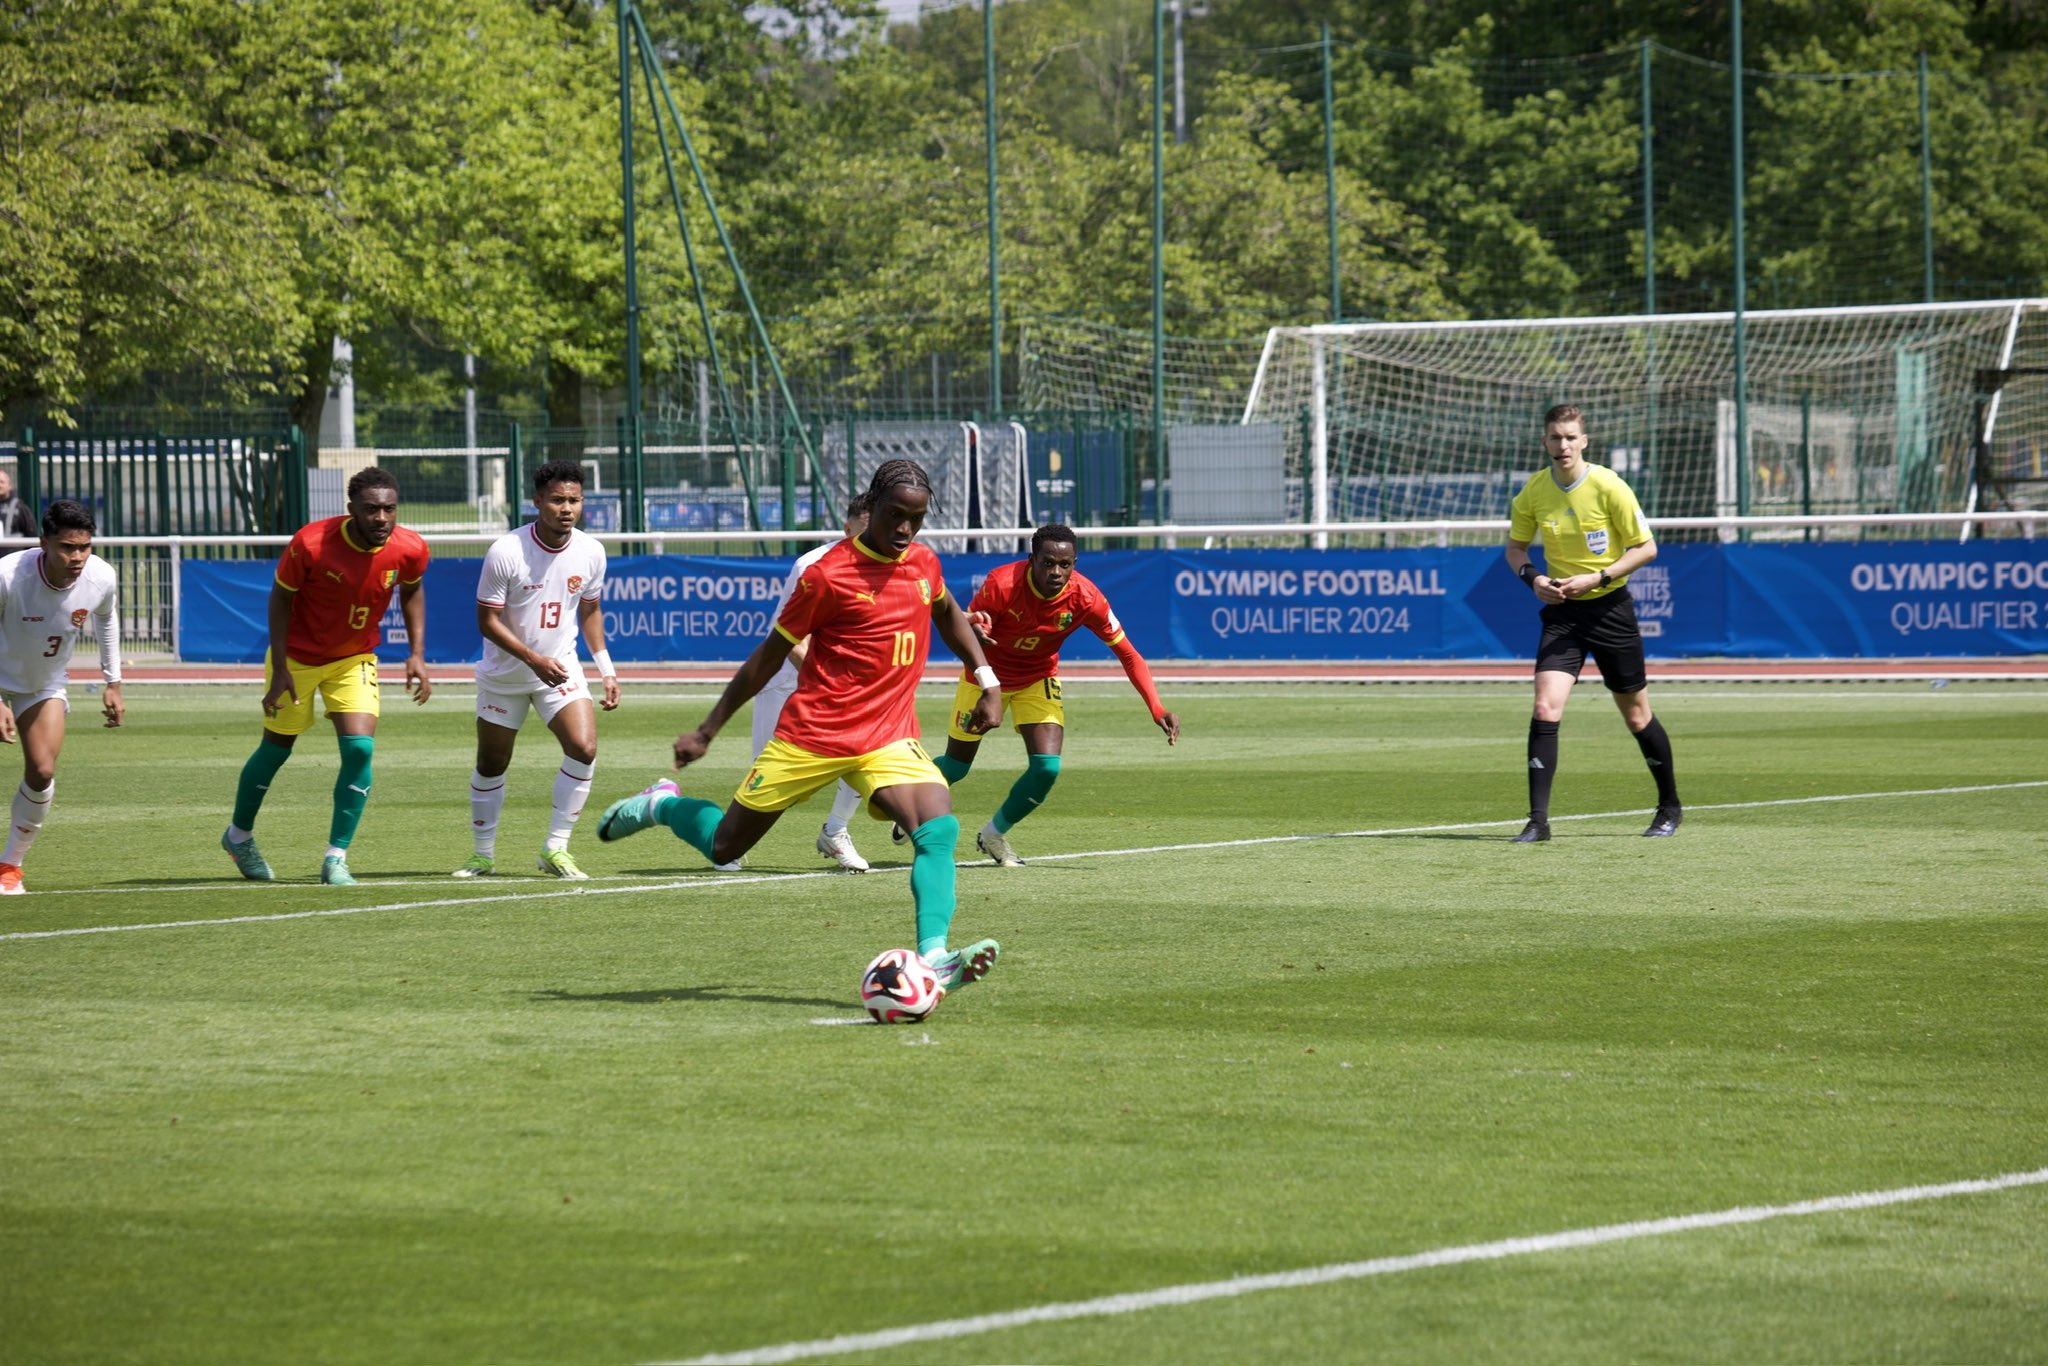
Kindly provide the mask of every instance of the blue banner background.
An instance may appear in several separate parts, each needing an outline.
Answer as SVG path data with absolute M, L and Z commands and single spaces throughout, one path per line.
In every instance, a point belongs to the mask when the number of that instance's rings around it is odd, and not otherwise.
M 1935 657 L 2048 653 L 2048 542 L 2004 541 L 1970 543 L 1672 544 L 1630 581 L 1651 657 Z M 1539 631 L 1535 599 L 1508 573 L 1498 549 L 1484 547 L 1379 551 L 1096 551 L 1083 554 L 1081 568 L 1103 588 L 1137 646 L 1154 658 L 1265 660 L 1518 659 L 1532 654 Z M 788 562 L 638 554 L 611 558 L 605 603 L 609 649 L 621 661 L 734 661 L 745 657 L 765 632 Z M 273 564 L 190 560 L 183 563 L 178 642 L 181 659 L 211 662 L 259 662 L 266 646 L 265 611 Z M 479 559 L 436 559 L 426 576 L 428 659 L 438 663 L 474 662 L 480 651 L 474 608 Z M 946 556 L 948 586 L 965 602 L 988 571 L 1016 555 Z M 396 660 L 407 653 L 395 597 L 379 657 Z M 1071 637 L 1063 658 L 1108 659 L 1110 654 L 1089 632 Z

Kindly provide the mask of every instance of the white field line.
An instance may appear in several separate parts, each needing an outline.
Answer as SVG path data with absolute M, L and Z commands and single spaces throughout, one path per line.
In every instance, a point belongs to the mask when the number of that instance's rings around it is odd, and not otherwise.
M 1042 1323 L 1115 1316 L 1276 1290 L 1293 1289 L 1446 1266 L 1585 1248 L 1643 1238 L 1807 1216 L 1845 1212 L 2048 1184 L 2048 1168 L 1987 1178 L 1829 1197 L 1781 1205 L 1742 1207 L 1450 1247 L 1411 1254 L 1119 1294 L 969 1317 L 691 1358 L 657 1366 L 764 1366 L 824 1355 L 897 1348 Z
M 685 890 L 713 891 L 731 886 L 849 876 L 837 869 L 814 872 L 705 877 L 598 887 L 584 883 L 550 889 L 361 906 L 345 906 L 273 914 L 3 933 L 0 942 L 58 938 L 147 930 L 178 929 L 539 900 Z M 1276 845 L 1288 843 L 1443 833 L 1520 826 L 1526 817 L 1510 819 L 1273 836 L 1033 855 L 1033 863 Z M 1838 794 L 1741 802 L 1686 805 L 1688 813 L 2022 790 L 2048 787 L 2048 779 L 1936 788 Z M 179 884 L 174 886 L 122 888 L 123 895 L 226 890 L 233 886 Z M 1552 824 L 1642 816 L 1645 808 L 1551 817 Z M 105 889 L 71 889 L 42 896 L 105 894 Z M 908 873 L 908 866 L 873 869 L 873 873 Z M 426 883 L 398 881 L 381 885 L 441 885 L 439 878 Z M 261 893 L 264 884 L 240 884 L 239 890 Z M 976 859 L 955 866 L 978 867 L 985 861 Z

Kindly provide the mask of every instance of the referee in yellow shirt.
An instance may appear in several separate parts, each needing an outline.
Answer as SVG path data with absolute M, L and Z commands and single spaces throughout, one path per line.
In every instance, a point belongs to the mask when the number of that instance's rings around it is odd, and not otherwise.
M 1588 441 L 1583 412 L 1572 404 L 1559 404 L 1545 413 L 1543 437 L 1551 468 L 1534 475 L 1513 500 L 1505 556 L 1510 566 L 1540 600 L 1543 629 L 1535 663 L 1533 712 L 1527 742 L 1530 815 L 1514 843 L 1549 841 L 1549 800 L 1556 771 L 1560 718 L 1586 657 L 1590 652 L 1657 784 L 1657 809 L 1645 837 L 1675 835 L 1682 818 L 1669 737 L 1650 709 L 1643 643 L 1626 577 L 1655 558 L 1658 550 L 1632 491 L 1620 475 L 1583 459 Z M 1528 553 L 1540 535 L 1546 567 L 1540 572 Z

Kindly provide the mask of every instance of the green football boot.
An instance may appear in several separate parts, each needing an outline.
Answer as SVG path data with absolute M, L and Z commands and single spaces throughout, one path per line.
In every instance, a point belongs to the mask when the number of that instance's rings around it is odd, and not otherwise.
M 495 860 L 491 855 L 473 854 L 466 863 L 451 874 L 455 878 L 468 879 L 493 875 L 495 871 Z
M 581 870 L 566 849 L 543 850 L 537 858 L 538 870 L 563 880 L 588 880 L 589 875 Z
M 323 858 L 320 880 L 323 885 L 338 886 L 352 886 L 358 883 L 351 873 L 344 857 L 330 855 Z
M 648 829 L 657 823 L 654 813 L 655 802 L 664 796 L 680 796 L 679 786 L 673 781 L 663 777 L 634 795 L 615 802 L 606 808 L 598 824 L 598 836 L 601 842 L 611 842 Z
M 245 879 L 257 881 L 274 881 L 274 874 L 270 866 L 260 852 L 253 837 L 240 843 L 232 842 L 225 830 L 220 841 L 222 847 L 230 856 L 238 870 Z
M 1000 945 L 993 939 L 984 939 L 961 949 L 948 951 L 928 957 L 927 961 L 937 974 L 941 987 L 950 992 L 963 985 L 977 981 L 988 974 L 996 964 Z

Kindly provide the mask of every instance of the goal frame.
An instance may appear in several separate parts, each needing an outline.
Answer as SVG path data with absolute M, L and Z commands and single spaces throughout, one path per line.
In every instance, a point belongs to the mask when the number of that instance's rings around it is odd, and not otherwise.
M 1908 319 L 1916 315 L 1951 315 L 1976 312 L 2008 314 L 1998 361 L 2000 369 L 2011 368 L 2022 322 L 2030 311 L 2048 312 L 2048 299 L 2023 297 L 1988 300 L 1849 307 L 1512 319 L 1368 323 L 1328 323 L 1303 326 L 1276 326 L 1268 330 L 1241 419 L 1246 426 L 1258 420 L 1278 347 L 1298 337 L 1309 347 L 1309 404 L 1303 471 L 1308 487 L 1308 521 L 1319 526 L 1331 522 L 1331 392 L 1328 355 L 1333 341 L 1352 338 L 1519 332 L 1577 332 L 1592 329 L 1656 331 L 1665 328 L 1715 326 L 1727 328 L 1738 376 L 1731 397 L 1742 387 L 1746 362 L 1736 340 L 1739 324 L 1767 324 L 1805 319 L 1869 317 Z M 1975 434 L 1979 449 L 1988 449 L 1997 429 L 2001 395 L 1993 392 L 1981 406 L 1980 430 Z M 1976 511 L 1979 481 L 1972 471 L 1964 511 Z M 1314 544 L 1327 546 L 1326 535 L 1316 534 Z M 1655 391 L 1649 397 L 1654 412 Z

